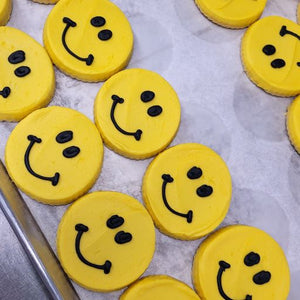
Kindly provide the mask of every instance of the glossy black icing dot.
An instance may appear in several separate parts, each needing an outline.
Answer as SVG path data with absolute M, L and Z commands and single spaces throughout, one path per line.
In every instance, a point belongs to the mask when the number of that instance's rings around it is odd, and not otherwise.
M 105 41 L 109 40 L 112 36 L 112 32 L 110 30 L 106 29 L 105 30 L 101 30 L 98 34 L 98 38 L 103 41 Z
M 104 18 L 100 16 L 95 16 L 97 17 L 93 17 L 90 22 L 92 26 L 96 27 L 100 27 L 104 25 L 105 25 L 106 21 L 105 18 Z
M 9 63 L 13 64 L 17 64 L 22 62 L 25 61 L 25 52 L 21 50 L 18 50 L 9 55 L 8 59 Z
M 129 233 L 123 231 L 119 231 L 115 236 L 115 242 L 119 244 L 122 244 L 130 242 L 132 239 L 132 235 Z
M 300 67 L 300 62 L 297 62 L 297 66 Z
M 155 117 L 161 114 L 163 110 L 161 106 L 157 105 L 153 106 L 151 106 L 147 111 L 148 115 L 152 117 Z
M 149 102 L 149 101 L 153 100 L 154 96 L 155 98 L 155 93 L 151 91 L 145 91 L 141 93 L 140 99 L 145 103 Z
M 18 67 L 14 72 L 17 77 L 23 77 L 27 75 L 31 72 L 31 69 L 29 67 L 25 66 L 20 66 L 22 67 Z
M 271 62 L 271 66 L 274 68 L 280 68 L 284 67 L 286 63 L 285 62 L 283 59 L 275 59 Z
M 262 285 L 270 281 L 271 277 L 271 273 L 267 271 L 260 271 L 260 272 L 254 275 L 253 278 L 253 282 L 258 285 Z
M 267 44 L 269 45 L 265 45 L 262 50 L 264 54 L 269 55 L 267 56 L 275 54 L 276 50 L 276 49 L 273 45 Z
M 69 130 L 65 130 L 67 131 L 60 132 L 56 137 L 56 141 L 59 143 L 65 143 L 71 141 L 73 138 L 73 132 Z
M 75 146 L 71 146 L 63 150 L 63 156 L 67 158 L 72 158 L 76 156 L 80 153 L 80 148 Z
M 191 168 L 187 173 L 187 177 L 190 179 L 197 179 L 201 177 L 202 175 L 202 170 L 199 168 L 194 166 L 194 167 Z
M 252 266 L 258 264 L 260 262 L 260 258 L 259 254 L 252 252 L 251 252 L 247 254 L 244 259 L 244 264 L 247 266 Z
M 213 192 L 213 188 L 211 186 L 205 185 L 200 186 L 197 190 L 197 195 L 201 197 L 206 197 L 210 196 Z
M 108 228 L 113 229 L 120 227 L 124 222 L 124 218 L 117 215 L 115 215 L 111 216 L 107 221 L 106 224 Z

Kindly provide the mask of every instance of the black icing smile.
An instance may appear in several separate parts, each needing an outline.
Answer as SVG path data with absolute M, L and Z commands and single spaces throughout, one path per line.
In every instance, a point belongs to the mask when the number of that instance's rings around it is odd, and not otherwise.
M 60 175 L 57 171 L 53 177 L 47 177 L 37 174 L 31 167 L 29 159 L 30 152 L 35 143 L 41 143 L 42 141 L 41 139 L 33 135 L 28 135 L 27 138 L 30 142 L 30 143 L 25 153 L 24 159 L 26 168 L 30 174 L 38 178 L 43 180 L 50 181 L 54 187 L 55 186 L 58 184 L 58 183 Z
M 134 132 L 129 132 L 121 128 L 118 124 L 116 120 L 114 115 L 117 104 L 121 104 L 124 103 L 124 99 L 123 99 L 116 95 L 112 95 L 113 104 L 112 105 L 110 115 L 112 122 L 117 130 L 123 134 L 126 135 L 133 136 L 138 142 L 141 138 L 142 132 L 143 131 L 139 129 Z
M 4 87 L 3 90 L 0 91 L 0 95 L 4 98 L 6 98 L 10 95 L 11 89 L 8 87 Z
M 89 66 L 93 63 L 94 57 L 92 54 L 89 54 L 87 58 L 83 58 L 74 53 L 68 46 L 66 42 L 66 35 L 70 27 L 75 27 L 77 26 L 76 22 L 73 21 L 69 18 L 64 16 L 63 21 L 66 25 L 66 26 L 62 34 L 62 43 L 67 52 L 78 60 L 83 61 Z

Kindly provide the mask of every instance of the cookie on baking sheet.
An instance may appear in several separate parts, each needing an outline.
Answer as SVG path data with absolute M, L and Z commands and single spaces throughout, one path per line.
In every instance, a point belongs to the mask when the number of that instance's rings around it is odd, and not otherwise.
M 253 24 L 246 32 L 242 40 L 241 51 L 241 56 L 244 68 L 248 76 L 255 84 L 263 89 L 267 92 L 274 95 L 286 97 L 300 94 L 300 26 L 290 20 L 277 16 L 270 16 L 262 19 Z
M 258 19 L 261 15 L 265 7 L 267 0 L 195 0 L 196 4 L 204 15 L 208 18 L 215 23 L 224 27 L 231 28 L 242 28 L 246 27 L 250 25 Z
M 287 132 L 291 143 L 299 154 L 300 152 L 300 121 L 299 117 L 300 113 L 300 95 L 293 100 L 293 101 L 288 108 L 287 112 L 286 119 Z
M 5 25 L 8 21 L 10 17 L 12 9 L 12 0 L 1 0 L 0 3 L 0 26 L 1 26 Z
M 55 77 L 52 63 L 47 53 L 43 47 L 31 37 L 25 33 L 17 29 L 10 27 L 4 26 L 0 28 L 0 63 L 1 67 L 0 78 L 0 120 L 13 121 L 18 121 L 36 109 L 43 107 L 49 103 L 53 95 L 55 87 Z
M 169 83 L 157 73 L 143 69 L 128 69 L 117 74 L 104 83 L 96 98 L 94 108 L 94 116 L 96 124 L 107 146 L 116 152 L 127 157 L 135 159 L 142 159 L 150 157 L 163 150 L 173 139 L 177 131 L 180 121 L 180 105 L 178 97 L 176 93 Z
M 194 143 L 182 144 L 170 148 L 158 155 L 151 163 L 146 171 L 143 181 L 142 189 L 144 202 L 156 225 L 162 232 L 168 235 L 179 239 L 190 240 L 199 238 L 207 234 L 213 230 L 221 223 L 228 211 L 231 199 L 232 186 L 230 173 L 225 163 L 220 156 L 211 149 L 203 145 Z
M 169 276 L 163 275 L 155 275 L 151 276 L 145 277 L 131 285 L 125 292 L 121 295 L 120 300 L 200 300 L 199 296 L 186 284 L 176 279 Z
M 193 277 L 194 285 L 199 295 L 205 299 L 223 300 L 234 299 L 238 299 L 253 300 L 257 299 L 272 300 L 280 300 L 287 299 L 290 285 L 290 277 L 288 264 L 284 254 L 281 248 L 273 238 L 263 231 L 254 227 L 239 225 L 233 225 L 222 229 L 214 233 L 210 236 L 201 244 L 194 257 L 193 270 Z
M 137 279 L 146 270 L 152 259 L 155 248 L 155 232 L 152 220 L 145 208 L 135 199 L 125 194 L 114 192 L 94 192 L 88 194 L 76 201 L 69 207 L 62 219 L 59 226 L 57 236 L 57 249 L 60 261 L 64 269 L 71 279 L 86 288 L 91 290 L 105 292 L 120 289 L 128 285 Z
M 5 151 L 5 159 L 7 168 L 10 175 L 13 180 L 19 188 L 34 199 L 47 204 L 57 205 L 69 203 L 90 189 L 98 177 L 101 168 L 103 155 L 103 147 L 101 138 L 95 125 L 83 114 L 74 110 L 68 108 L 52 106 L 35 111 L 22 120 L 14 129 L 8 139 Z
M 126 66 L 131 56 L 133 45 L 133 34 L 129 22 L 121 10 L 114 4 L 107 0 L 60 0 L 50 13 L 46 21 L 44 29 L 44 40 L 45 46 L 50 56 L 57 67 L 67 74 L 75 78 L 85 81 L 103 81 Z

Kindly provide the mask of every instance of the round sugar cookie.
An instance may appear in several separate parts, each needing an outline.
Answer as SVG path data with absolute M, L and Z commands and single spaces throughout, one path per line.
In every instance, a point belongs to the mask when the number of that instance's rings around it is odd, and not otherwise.
M 203 145 L 194 143 L 182 144 L 170 148 L 158 155 L 151 163 L 147 169 L 143 180 L 142 191 L 145 204 L 153 219 L 156 226 L 164 233 L 168 235 L 179 239 L 190 240 L 199 238 L 207 234 L 216 228 L 223 220 L 229 208 L 232 190 L 231 177 L 228 169 L 225 163 L 219 155 L 209 148 Z
M 300 112 L 300 96 L 297 96 L 290 105 L 288 109 L 286 118 L 287 132 L 291 143 L 299 154 L 300 152 L 300 122 L 299 118 Z
M 257 299 L 272 300 L 280 300 L 287 299 L 290 283 L 289 267 L 284 254 L 281 248 L 273 238 L 263 231 L 254 227 L 239 225 L 233 225 L 222 229 L 214 233 L 210 236 L 201 244 L 194 257 L 193 272 L 193 277 L 194 285 L 199 295 L 205 299 L 223 300 L 234 299 L 238 299 L 253 300 Z
M 91 290 L 105 292 L 120 289 L 128 285 L 137 279 L 146 270 L 152 259 L 155 248 L 155 232 L 153 223 L 151 218 L 144 207 L 135 199 L 125 194 L 114 192 L 92 192 L 94 193 L 88 194 L 76 201 L 69 207 L 62 219 L 58 229 L 57 238 L 57 249 L 60 261 L 67 274 L 76 282 L 86 288 Z
M 60 0 L 50 13 L 46 21 L 44 29 L 44 44 L 50 56 L 57 67 L 67 74 L 75 78 L 85 81 L 102 81 L 108 78 L 125 67 L 130 59 L 133 46 L 133 34 L 129 22 L 121 10 L 114 4 L 107 0 Z
M 14 28 L 4 26 L 0 28 L 0 63 L 1 67 L 0 78 L 0 120 L 13 121 L 18 121 L 36 109 L 43 107 L 49 103 L 53 95 L 55 87 L 55 77 L 52 63 L 47 53 L 43 47 L 26 33 Z
M 129 69 L 118 73 L 104 83 L 96 98 L 94 108 L 94 116 L 96 124 L 107 146 L 116 152 L 127 157 L 135 159 L 142 159 L 150 157 L 163 150 L 173 139 L 177 131 L 180 121 L 180 104 L 176 93 L 169 83 L 157 73 L 143 69 Z
M 84 115 L 72 109 L 52 106 L 47 108 L 40 109 L 32 113 L 21 121 L 14 129 L 9 137 L 6 145 L 5 154 L 6 166 L 11 177 L 18 187 L 32 198 L 44 203 L 53 205 L 66 204 L 79 197 L 91 188 L 98 176 L 101 168 L 103 155 L 103 146 L 101 138 L 94 124 Z
M 0 3 L 0 26 L 1 26 L 5 25 L 8 21 L 10 17 L 12 9 L 12 1 L 10 0 L 1 0 Z
M 208 18 L 215 23 L 224 27 L 231 28 L 243 28 L 248 26 L 257 20 L 261 15 L 266 5 L 267 0 L 195 0 L 196 4 L 204 15 Z
M 119 300 L 183 300 L 201 300 L 198 296 L 189 286 L 182 282 L 176 279 L 169 276 L 163 275 L 157 275 L 145 277 L 131 285 L 121 296 Z
M 263 89 L 267 92 L 274 95 L 286 97 L 300 94 L 300 26 L 290 20 L 277 16 L 270 16 L 259 20 L 250 27 L 246 32 L 242 40 L 241 51 L 241 56 L 244 68 L 248 76 L 255 84 Z

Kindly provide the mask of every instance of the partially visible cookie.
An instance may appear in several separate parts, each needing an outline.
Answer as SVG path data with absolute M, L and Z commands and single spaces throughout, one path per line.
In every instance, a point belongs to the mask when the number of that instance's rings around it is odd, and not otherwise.
M 300 117 L 299 119 L 300 113 L 300 96 L 297 96 L 290 105 L 287 112 L 286 119 L 287 132 L 291 143 L 299 154 L 300 152 Z
M 5 25 L 8 21 L 10 17 L 12 9 L 12 0 L 1 0 L 0 3 L 0 26 L 1 26 Z

